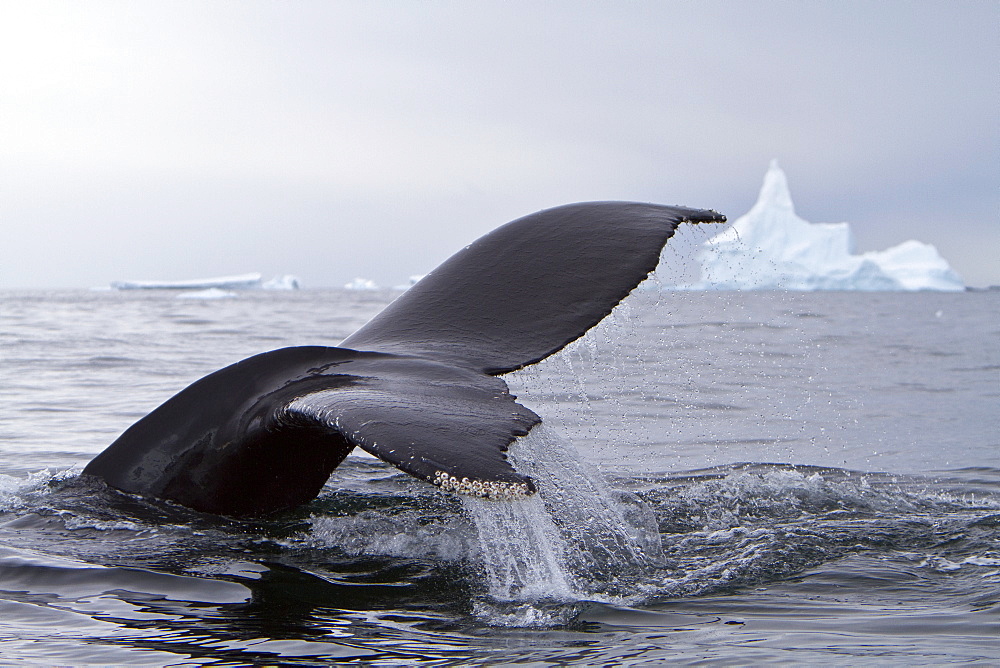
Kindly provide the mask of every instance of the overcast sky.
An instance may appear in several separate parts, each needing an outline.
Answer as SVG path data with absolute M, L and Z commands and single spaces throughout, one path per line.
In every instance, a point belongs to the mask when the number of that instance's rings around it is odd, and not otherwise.
M 0 287 L 94 287 L 118 279 L 178 279 L 250 272 L 299 275 L 306 286 L 339 286 L 359 275 L 390 286 L 431 269 L 451 253 L 499 224 L 539 209 L 573 201 L 623 199 L 715 208 L 735 219 L 752 205 L 771 157 L 786 170 L 798 214 L 811 222 L 851 222 L 860 251 L 878 250 L 911 238 L 933 243 L 970 285 L 1000 284 L 1000 2 L 990 1 L 771 2 L 569 1 L 420 2 L 88 1 L 0 0 Z

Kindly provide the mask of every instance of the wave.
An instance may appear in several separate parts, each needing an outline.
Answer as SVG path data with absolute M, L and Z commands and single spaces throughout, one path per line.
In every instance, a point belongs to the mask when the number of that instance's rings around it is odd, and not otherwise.
M 873 555 L 900 561 L 919 572 L 971 577 L 969 597 L 980 594 L 975 582 L 996 581 L 1000 572 L 995 542 L 1000 536 L 1000 470 L 983 467 L 944 472 L 933 477 L 749 462 L 677 474 L 598 476 L 557 435 L 540 428 L 514 446 L 509 454 L 519 468 L 537 479 L 540 493 L 526 502 L 495 502 L 449 496 L 370 459 L 349 457 L 336 481 L 312 505 L 263 521 L 235 521 L 117 492 L 69 471 L 54 474 L 46 471 L 23 478 L 0 476 L 0 542 L 12 547 L 0 557 L 0 580 L 19 583 L 36 595 L 79 601 L 81 591 L 92 597 L 128 581 L 133 594 L 184 600 L 195 606 L 218 596 L 196 597 L 191 590 L 228 583 L 254 591 L 291 573 L 308 581 L 319 579 L 337 607 L 398 606 L 402 599 L 421 609 L 446 609 L 451 616 L 496 626 L 547 627 L 571 624 L 596 604 L 623 608 L 744 591 L 828 567 L 860 587 L 865 576 L 833 565 Z M 91 570 L 92 588 L 78 591 L 67 583 L 80 576 L 82 563 Z M 38 568 L 38 554 L 49 562 Z

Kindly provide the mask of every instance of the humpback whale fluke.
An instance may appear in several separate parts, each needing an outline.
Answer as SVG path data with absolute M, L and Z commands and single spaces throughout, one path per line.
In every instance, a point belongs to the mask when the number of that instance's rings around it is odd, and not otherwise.
M 526 435 L 542 418 L 516 401 L 499 375 L 539 361 L 583 335 L 656 268 L 662 248 L 680 223 L 724 222 L 726 217 L 713 211 L 627 202 L 577 203 L 542 211 L 508 223 L 467 246 L 435 269 L 337 347 L 306 346 L 280 349 L 250 357 L 196 381 L 129 428 L 82 471 L 120 490 L 169 500 L 201 511 L 234 516 L 260 516 L 311 501 L 355 445 L 414 476 L 451 491 L 493 498 L 510 498 L 535 492 L 532 480 L 516 472 L 503 454 L 516 437 Z

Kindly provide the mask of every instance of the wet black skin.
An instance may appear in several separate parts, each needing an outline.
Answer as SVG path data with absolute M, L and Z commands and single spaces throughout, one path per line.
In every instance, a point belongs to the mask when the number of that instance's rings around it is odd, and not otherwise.
M 542 418 L 516 402 L 499 375 L 537 362 L 575 340 L 603 318 L 656 267 L 661 250 L 679 223 L 725 222 L 725 217 L 712 211 L 622 202 L 598 202 L 563 206 L 533 214 L 504 225 L 455 254 L 343 342 L 341 347 L 303 346 L 258 354 L 200 379 L 139 420 L 83 469 L 122 491 L 169 500 L 200 511 L 233 516 L 260 516 L 294 507 L 314 499 L 336 467 L 356 445 L 418 478 L 436 483 L 442 474 L 533 493 L 534 484 L 511 467 L 503 454 L 514 439 L 525 435 Z

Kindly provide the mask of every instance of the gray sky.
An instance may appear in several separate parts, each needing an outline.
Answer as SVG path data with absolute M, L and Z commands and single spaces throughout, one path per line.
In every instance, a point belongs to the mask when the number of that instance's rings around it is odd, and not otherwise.
M 715 208 L 734 218 L 751 207 L 771 157 L 787 171 L 798 214 L 812 222 L 851 222 L 860 251 L 881 249 L 910 238 L 933 243 L 970 285 L 1000 284 L 1000 2 L 989 1 L 777 2 L 544 2 L 260 2 L 256 1 L 72 2 L 0 0 L 0 287 L 89 287 L 120 279 L 175 279 L 241 273 L 296 274 L 310 287 L 340 285 L 359 275 L 389 286 L 431 269 L 457 249 L 501 223 L 542 208 L 580 200 L 625 199 Z

